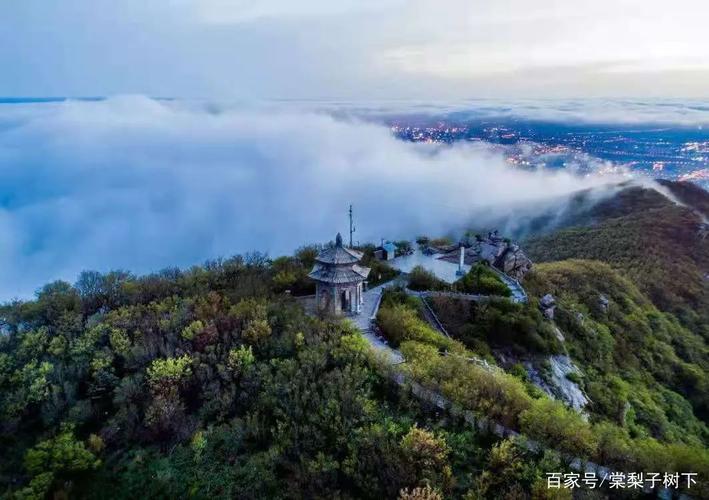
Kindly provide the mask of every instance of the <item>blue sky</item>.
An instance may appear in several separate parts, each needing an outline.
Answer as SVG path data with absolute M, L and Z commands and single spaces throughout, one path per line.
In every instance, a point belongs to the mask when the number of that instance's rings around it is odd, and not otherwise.
M 153 96 L 194 97 L 243 100 L 264 99 L 367 99 L 398 98 L 447 99 L 478 97 L 707 97 L 709 86 L 709 46 L 706 42 L 706 21 L 709 17 L 709 4 L 702 0 L 591 0 L 530 2 L 526 0 L 327 0 L 121 0 L 4 1 L 0 34 L 0 65 L 6 72 L 0 80 L 0 95 L 11 96 L 147 94 Z

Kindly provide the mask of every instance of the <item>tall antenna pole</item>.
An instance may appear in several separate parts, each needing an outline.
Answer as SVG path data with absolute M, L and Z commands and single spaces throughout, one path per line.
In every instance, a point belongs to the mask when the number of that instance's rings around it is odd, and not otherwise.
M 349 243 L 350 248 L 354 247 L 353 246 L 353 234 L 356 230 L 356 229 L 353 222 L 353 208 L 351 204 L 349 206 L 349 232 L 350 236 Z

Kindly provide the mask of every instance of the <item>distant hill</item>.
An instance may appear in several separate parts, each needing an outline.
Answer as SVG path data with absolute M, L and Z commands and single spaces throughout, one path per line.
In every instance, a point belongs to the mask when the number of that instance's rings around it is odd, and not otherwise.
M 628 186 L 612 197 L 590 207 L 581 194 L 575 202 L 578 209 L 571 209 L 562 223 L 563 228 L 550 233 L 528 237 L 523 243 L 526 252 L 536 262 L 549 262 L 570 259 L 591 259 L 605 262 L 621 274 L 631 279 L 639 288 L 661 310 L 675 314 L 685 326 L 709 340 L 709 281 L 706 276 L 709 269 L 709 240 L 705 221 L 709 208 L 709 193 L 692 184 L 666 181 L 662 181 L 661 185 L 686 206 L 679 205 L 656 190 L 648 187 Z

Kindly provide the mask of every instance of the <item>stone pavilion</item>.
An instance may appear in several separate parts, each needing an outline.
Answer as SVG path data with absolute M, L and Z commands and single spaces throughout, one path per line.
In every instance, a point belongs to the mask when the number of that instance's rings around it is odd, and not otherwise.
M 371 268 L 364 267 L 359 264 L 363 256 L 361 252 L 343 246 L 342 237 L 338 232 L 334 245 L 325 249 L 318 254 L 314 267 L 308 276 L 316 282 L 316 306 L 318 311 L 334 315 L 353 314 L 360 314 L 363 302 L 363 287 Z

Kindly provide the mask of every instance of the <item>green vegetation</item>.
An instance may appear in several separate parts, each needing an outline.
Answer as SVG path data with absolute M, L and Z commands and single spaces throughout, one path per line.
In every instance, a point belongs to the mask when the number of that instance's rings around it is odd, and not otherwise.
M 400 240 L 395 242 L 394 242 L 396 249 L 396 255 L 398 256 L 405 255 L 409 254 L 413 252 L 413 247 L 410 241 L 406 240 Z
M 507 286 L 501 279 L 489 266 L 478 263 L 471 268 L 469 272 L 456 283 L 456 289 L 465 293 L 487 295 L 492 295 L 506 297 L 510 296 L 511 292 Z
M 298 296 L 315 294 L 315 290 L 314 283 L 307 278 L 307 274 L 311 271 L 320 247 L 313 245 L 299 248 L 293 257 L 280 257 L 276 259 L 271 263 L 272 279 L 273 288 L 275 292 L 282 292 L 288 290 L 294 295 Z
M 390 281 L 395 278 L 400 274 L 399 271 L 391 267 L 386 261 L 382 261 L 375 258 L 374 253 L 376 249 L 375 245 L 371 244 L 356 248 L 363 252 L 362 265 L 370 268 L 370 272 L 368 280 L 369 286 L 372 287 Z
M 445 247 L 449 246 L 453 244 L 453 242 L 452 238 L 448 237 L 439 237 L 437 238 L 433 238 L 428 241 L 428 245 L 434 247 Z
M 415 266 L 410 272 L 408 276 L 408 287 L 413 290 L 422 291 L 435 290 L 449 290 L 451 286 L 438 278 L 431 272 L 425 269 L 421 266 Z
M 268 260 L 258 254 L 215 262 L 183 272 L 172 270 L 139 278 L 123 273 L 85 273 L 75 287 L 59 282 L 45 286 L 33 301 L 9 303 L 1 307 L 0 366 L 0 493 L 3 498 L 105 498 L 110 491 L 110 498 L 392 498 L 424 492 L 446 498 L 497 498 L 502 487 L 518 492 L 541 488 L 546 470 L 565 470 L 557 460 L 475 432 L 460 421 L 442 418 L 394 386 L 360 335 L 345 324 L 309 318 L 282 288 L 282 271 L 302 258 Z M 506 474 L 504 484 L 498 482 L 497 472 Z
M 453 402 L 504 425 L 514 428 L 550 447 L 573 456 L 583 457 L 624 470 L 701 470 L 709 474 L 709 453 L 700 437 L 663 436 L 656 440 L 649 432 L 641 433 L 629 426 L 600 419 L 589 423 L 573 410 L 544 396 L 519 378 L 496 367 L 486 367 L 474 360 L 475 354 L 458 341 L 443 337 L 418 317 L 416 309 L 405 303 L 396 304 L 391 301 L 379 311 L 378 322 L 384 335 L 398 343 L 407 361 L 405 368 L 413 379 L 442 394 Z M 689 417 L 689 424 L 702 426 L 695 418 Z
M 428 301 L 451 335 L 462 342 L 468 348 L 482 356 L 490 356 L 492 349 L 502 349 L 518 356 L 529 354 L 552 354 L 561 352 L 561 347 L 550 323 L 545 321 L 539 309 L 533 304 L 518 304 L 505 299 L 493 299 L 482 302 L 474 302 L 441 297 L 433 297 Z
M 675 314 L 685 326 L 709 340 L 709 290 L 704 275 L 709 266 L 709 239 L 700 235 L 700 217 L 689 208 L 678 206 L 654 190 L 629 187 L 614 197 L 598 205 L 575 222 L 574 226 L 543 236 L 533 237 L 523 244 L 526 252 L 534 262 L 547 262 L 571 259 L 587 259 L 604 261 L 628 278 L 661 310 Z M 691 197 L 682 185 L 675 183 L 685 196 L 699 206 L 709 205 L 709 194 L 691 189 Z
M 416 237 L 416 242 L 419 247 L 424 247 L 428 245 L 430 241 L 430 237 L 423 235 Z
M 703 338 L 680 324 L 673 316 L 660 311 L 629 281 L 606 264 L 594 261 L 568 260 L 560 262 L 540 264 L 525 283 L 531 295 L 553 294 L 558 302 L 554 320 L 565 336 L 565 348 L 584 372 L 584 383 L 592 403 L 592 415 L 599 420 L 608 420 L 623 426 L 635 437 L 651 436 L 669 442 L 684 442 L 700 446 L 709 440 L 709 431 L 703 421 L 709 414 L 709 352 Z

